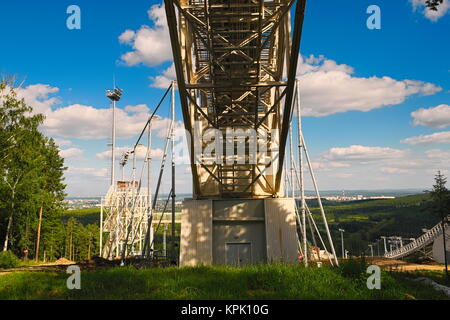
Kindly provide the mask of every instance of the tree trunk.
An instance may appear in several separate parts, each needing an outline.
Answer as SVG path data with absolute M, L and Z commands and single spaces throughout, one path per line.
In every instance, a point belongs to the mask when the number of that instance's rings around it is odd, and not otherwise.
M 35 259 L 37 263 L 39 259 L 40 242 L 41 226 L 42 221 L 43 205 L 41 205 L 40 209 L 38 225 L 37 236 L 36 250 Z
M 13 216 L 13 214 L 11 213 L 8 219 L 8 222 L 6 232 L 5 240 L 4 242 L 3 251 L 7 251 L 8 250 L 9 236 L 12 224 Z
M 9 217 L 7 226 L 5 239 L 4 244 L 3 251 L 8 251 L 9 237 L 11 231 L 13 219 L 14 207 L 15 192 L 13 190 L 12 195 L 12 197 L 11 212 Z

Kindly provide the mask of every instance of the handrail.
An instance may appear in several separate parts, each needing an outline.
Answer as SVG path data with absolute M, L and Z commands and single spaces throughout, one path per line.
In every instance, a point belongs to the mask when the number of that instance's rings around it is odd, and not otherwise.
M 434 226 L 434 227 L 418 238 L 410 243 L 395 250 L 393 250 L 385 254 L 384 257 L 389 258 L 399 258 L 404 257 L 413 253 L 419 250 L 428 245 L 432 242 L 438 237 L 442 234 L 442 225 L 440 221 L 439 223 Z

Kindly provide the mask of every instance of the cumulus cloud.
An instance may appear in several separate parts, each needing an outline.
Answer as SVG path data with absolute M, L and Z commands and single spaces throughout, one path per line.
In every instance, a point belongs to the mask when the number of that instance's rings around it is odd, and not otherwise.
M 450 6 L 450 1 L 448 0 L 444 0 L 438 7 L 438 11 L 432 10 L 426 6 L 426 0 L 410 0 L 413 6 L 413 10 L 414 12 L 419 11 L 428 19 L 434 22 L 435 22 L 445 15 L 449 12 Z
M 387 167 L 383 167 L 379 170 L 383 173 L 392 174 L 407 174 L 411 173 L 411 170 L 400 168 Z
M 87 140 L 96 139 L 102 139 L 110 137 L 112 112 L 111 109 L 99 109 L 89 106 L 76 104 L 60 108 L 48 114 L 44 124 L 44 128 L 47 133 L 51 135 L 67 138 L 75 138 Z M 145 124 L 147 117 L 142 116 L 142 104 L 137 110 L 133 107 L 127 108 L 132 112 L 117 108 L 116 110 L 117 138 L 127 138 L 138 134 Z
M 153 23 L 153 27 L 143 25 L 138 31 L 128 30 L 124 31 L 119 37 L 120 42 L 131 46 L 132 50 L 122 55 L 121 59 L 126 65 L 131 66 L 142 64 L 150 66 L 155 66 L 167 61 L 172 60 L 172 54 L 171 45 L 164 7 L 161 3 L 150 7 L 148 14 L 149 18 Z
M 64 139 L 59 138 L 55 138 L 54 140 L 57 146 L 58 145 L 60 147 L 67 147 L 72 145 L 72 141 Z
M 68 149 L 60 150 L 59 152 L 60 156 L 66 159 L 81 159 L 84 152 L 82 149 L 76 148 L 70 148 Z
M 126 147 L 120 147 L 116 148 L 116 160 L 120 160 L 125 153 L 130 152 L 132 151 L 133 147 L 129 146 L 124 146 Z M 144 146 L 139 146 L 136 150 L 136 159 L 138 160 L 142 160 L 146 158 L 148 148 Z M 96 158 L 100 159 L 101 160 L 110 160 L 111 158 L 111 150 L 108 150 L 103 152 L 99 153 L 96 154 Z M 158 159 L 162 158 L 163 154 L 163 150 L 158 148 L 156 149 L 152 149 L 151 154 L 152 159 Z M 133 158 L 131 154 L 129 159 Z
M 96 140 L 110 138 L 111 133 L 112 109 L 100 109 L 90 106 L 75 104 L 56 108 L 55 106 L 60 103 L 59 99 L 53 95 L 59 91 L 59 88 L 48 86 L 50 85 L 38 84 L 22 88 L 17 89 L 19 97 L 24 99 L 33 109 L 33 113 L 43 113 L 46 117 L 41 129 L 50 136 L 57 137 L 56 142 L 60 147 L 66 147 L 71 145 L 71 141 L 66 139 L 73 138 L 87 140 Z M 116 107 L 117 139 L 129 138 L 138 135 L 143 128 L 150 114 L 150 110 L 146 104 L 140 104 L 127 106 L 122 109 Z M 165 137 L 171 119 L 167 118 L 152 121 L 152 130 L 155 131 L 158 137 Z M 183 122 L 177 122 L 176 130 L 182 130 L 183 126 Z
M 324 154 L 324 158 L 328 160 L 344 162 L 348 161 L 351 162 L 366 162 L 382 160 L 391 159 L 395 159 L 404 157 L 410 150 L 403 150 L 386 147 L 371 146 L 351 145 L 353 146 L 342 148 L 332 148 Z
M 424 126 L 435 129 L 442 129 L 450 126 L 450 105 L 442 104 L 437 106 L 426 109 L 425 108 L 421 108 L 416 111 L 412 112 L 411 115 L 413 118 L 413 124 L 417 126 Z
M 426 151 L 414 150 L 405 150 L 376 146 L 351 146 L 343 148 L 332 148 L 316 155 L 312 155 L 313 164 L 319 184 L 323 190 L 355 189 L 418 188 L 423 190 L 432 184 L 434 174 L 439 170 L 443 171 L 450 166 L 450 150 L 436 149 Z M 307 178 L 305 182 L 307 188 L 312 188 L 311 181 Z M 349 165 L 347 166 L 331 165 L 336 162 Z
M 431 150 L 427 150 L 425 153 L 429 159 L 439 159 L 450 160 L 450 150 L 432 149 Z
M 401 141 L 403 143 L 414 145 L 418 145 L 425 146 L 439 144 L 446 144 L 450 143 L 450 131 L 445 131 L 443 132 L 439 132 L 427 135 L 414 136 L 414 137 L 407 138 Z
M 297 75 L 300 80 L 300 88 L 304 116 L 323 116 L 355 110 L 358 111 L 368 111 L 386 106 L 401 104 L 410 96 L 417 94 L 424 95 L 431 95 L 443 89 L 433 84 L 415 80 L 396 80 L 388 76 L 378 77 L 374 76 L 370 77 L 360 77 L 354 76 L 354 69 L 348 65 L 342 64 L 337 64 L 334 60 L 327 59 L 323 56 L 316 57 L 312 55 L 308 58 L 300 57 Z
M 51 111 L 52 107 L 59 103 L 61 101 L 56 97 L 52 97 L 50 96 L 58 92 L 60 88 L 52 87 L 46 84 L 36 84 L 25 87 L 15 88 L 18 98 L 23 99 L 29 105 L 33 107 L 33 113 L 38 113 L 47 114 Z
M 174 64 L 172 63 L 170 67 L 163 71 L 162 75 L 159 75 L 155 77 L 150 77 L 151 82 L 152 80 L 151 87 L 154 87 L 164 89 L 168 88 L 171 82 L 176 79 L 176 74 Z
M 322 55 L 318 56 L 312 55 L 308 57 L 300 57 L 297 75 L 300 81 L 301 96 L 304 115 L 317 117 L 350 111 L 360 111 L 364 112 L 383 107 L 401 104 L 409 97 L 417 94 L 422 95 L 431 95 L 443 90 L 439 86 L 429 83 L 416 80 L 397 80 L 387 76 L 379 77 L 358 77 L 354 75 L 355 71 L 352 67 L 326 58 Z M 151 86 L 159 88 L 167 88 L 171 80 L 175 79 L 175 70 L 173 64 L 160 75 L 149 78 L 152 82 Z
M 86 178 L 107 178 L 108 174 L 108 169 L 104 168 L 99 169 L 93 168 L 85 168 L 71 167 L 69 166 L 67 172 L 66 170 L 66 175 L 69 176 L 79 177 Z
M 136 35 L 136 33 L 132 30 L 125 30 L 119 37 L 119 38 L 120 43 L 127 44 L 131 44 L 134 39 Z
M 134 114 L 141 114 L 148 115 L 150 111 L 147 105 L 145 104 L 138 104 L 140 105 L 130 106 L 126 106 L 124 109 L 126 112 Z

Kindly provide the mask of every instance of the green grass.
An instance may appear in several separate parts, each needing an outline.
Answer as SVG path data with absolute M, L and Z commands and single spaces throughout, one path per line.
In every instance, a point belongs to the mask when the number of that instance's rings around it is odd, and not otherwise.
M 412 281 L 411 277 L 396 273 L 382 273 L 382 290 L 369 290 L 366 286 L 366 276 L 343 272 L 341 268 L 304 268 L 300 266 L 270 265 L 260 265 L 241 268 L 221 267 L 171 268 L 138 269 L 127 267 L 81 272 L 81 290 L 67 290 L 66 285 L 67 274 L 54 272 L 20 272 L 0 275 L 0 299 L 131 299 L 174 299 L 178 300 L 193 299 L 244 299 L 390 299 L 446 299 L 446 296 L 429 287 Z

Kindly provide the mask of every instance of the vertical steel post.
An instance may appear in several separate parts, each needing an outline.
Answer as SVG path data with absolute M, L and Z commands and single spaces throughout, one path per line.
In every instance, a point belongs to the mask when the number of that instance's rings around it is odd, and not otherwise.
M 100 241 L 99 245 L 100 257 L 103 257 L 102 253 L 103 249 L 103 198 L 101 198 L 100 222 L 100 226 L 99 243 Z
M 291 122 L 289 133 L 289 142 L 290 162 L 290 170 L 291 190 L 291 196 L 295 201 L 295 192 L 294 173 L 294 160 L 293 141 L 293 135 L 292 124 Z
M 297 106 L 297 122 L 299 141 L 299 147 L 298 145 L 299 153 L 299 172 L 300 186 L 301 208 L 300 206 L 301 213 L 302 225 L 304 238 L 303 239 L 303 246 L 305 254 L 305 265 L 308 265 L 307 249 L 306 224 L 306 206 L 304 186 L 304 177 L 303 170 L 304 172 L 303 155 L 303 142 L 301 110 L 300 89 L 299 79 L 296 79 L 296 84 Z
M 152 202 L 151 168 L 152 156 L 152 123 L 150 120 L 148 127 L 148 143 L 147 148 L 148 148 L 147 152 L 148 156 L 147 161 L 147 214 L 147 227 L 149 231 L 148 244 L 151 253 L 152 249 L 151 245 L 153 242 L 153 231 L 151 223 L 152 223 L 152 217 L 153 213 Z
M 175 200 L 176 202 L 175 179 L 175 81 L 173 81 L 172 86 L 172 125 L 171 138 L 172 170 L 172 227 L 171 241 L 172 259 L 172 263 L 177 264 L 178 259 L 177 258 L 177 251 L 175 247 L 175 230 L 176 232 L 175 223 Z
M 114 186 L 115 182 L 115 154 L 116 134 L 116 123 L 115 114 L 116 102 L 114 99 L 112 102 L 112 141 L 111 160 L 111 186 Z

